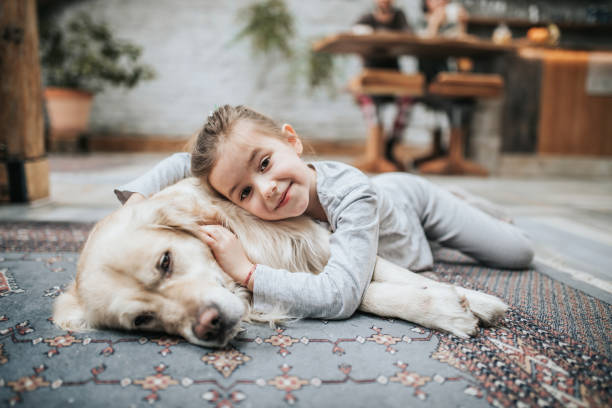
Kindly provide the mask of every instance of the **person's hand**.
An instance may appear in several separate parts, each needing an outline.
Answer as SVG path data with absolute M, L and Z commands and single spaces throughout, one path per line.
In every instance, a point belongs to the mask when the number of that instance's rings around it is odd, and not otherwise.
M 438 8 L 431 12 L 427 18 L 427 22 L 426 37 L 436 37 L 441 26 L 445 19 L 445 12 L 444 8 Z
M 254 265 L 248 258 L 241 243 L 233 232 L 226 228 L 220 225 L 205 225 L 200 227 L 200 239 L 210 247 L 217 261 L 223 270 L 238 283 L 244 285 L 245 281 Z M 252 275 L 246 285 L 249 290 L 253 290 L 253 278 Z
M 145 200 L 146 198 L 145 196 L 139 193 L 133 192 L 128 199 L 124 204 L 125 205 L 129 205 Z

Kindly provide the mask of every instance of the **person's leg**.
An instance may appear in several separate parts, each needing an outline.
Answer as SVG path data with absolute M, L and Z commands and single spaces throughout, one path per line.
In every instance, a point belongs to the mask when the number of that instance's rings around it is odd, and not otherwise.
M 393 153 L 393 150 L 396 144 L 402 140 L 404 130 L 405 130 L 407 120 L 406 119 L 412 105 L 412 98 L 408 97 L 397 97 L 395 101 L 396 113 L 392 128 L 387 138 L 385 149 L 385 154 L 386 158 L 400 167 L 403 167 L 395 157 Z
M 379 110 L 372 97 L 369 95 L 362 94 L 362 95 L 357 96 L 357 101 L 364 117 L 364 119 L 368 128 L 376 126 L 380 123 Z
M 394 139 L 401 140 L 406 124 L 407 120 L 406 119 L 412 105 L 412 98 L 404 96 L 405 97 L 396 97 L 396 114 L 392 130 L 390 135 L 390 139 Z
M 461 200 L 450 193 L 420 177 L 413 176 L 406 181 L 410 183 L 409 196 L 419 217 L 427 238 L 449 248 L 457 249 L 483 263 L 495 267 L 513 269 L 525 269 L 529 267 L 534 255 L 531 243 L 524 232 L 515 226 L 495 218 Z
M 446 152 L 442 145 L 442 129 L 438 126 L 433 130 L 432 135 L 432 144 L 431 153 L 424 156 L 415 158 L 413 161 L 413 166 L 416 168 L 422 164 L 433 159 L 443 156 Z

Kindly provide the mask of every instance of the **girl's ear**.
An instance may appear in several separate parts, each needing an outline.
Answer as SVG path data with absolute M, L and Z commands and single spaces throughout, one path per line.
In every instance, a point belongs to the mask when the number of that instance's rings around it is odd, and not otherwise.
M 301 141 L 299 137 L 296 132 L 291 125 L 285 123 L 282 127 L 282 134 L 286 137 L 288 142 L 293 146 L 299 157 L 303 151 L 303 146 Z

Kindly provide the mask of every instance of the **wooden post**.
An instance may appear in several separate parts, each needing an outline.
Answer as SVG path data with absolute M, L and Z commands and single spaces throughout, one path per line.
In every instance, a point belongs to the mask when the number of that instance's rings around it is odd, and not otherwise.
M 49 173 L 47 159 L 45 155 L 41 76 L 38 49 L 38 32 L 36 10 L 36 0 L 0 0 L 0 180 L 0 201 L 25 202 L 47 197 L 49 193 Z

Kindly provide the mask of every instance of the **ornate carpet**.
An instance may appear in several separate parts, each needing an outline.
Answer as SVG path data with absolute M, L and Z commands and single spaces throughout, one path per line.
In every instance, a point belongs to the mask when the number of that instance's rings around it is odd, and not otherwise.
M 359 313 L 345 321 L 305 320 L 276 329 L 252 324 L 225 350 L 214 350 L 191 345 L 178 338 L 155 334 L 97 331 L 76 334 L 57 329 L 50 320 L 52 302 L 75 273 L 78 252 L 92 224 L 0 223 L 0 404 L 20 406 L 151 406 L 250 407 L 422 406 L 466 407 L 490 406 L 593 407 L 612 406 L 611 306 L 534 270 L 520 272 L 497 270 L 475 265 L 459 254 L 440 250 L 431 277 L 496 294 L 512 305 L 501 327 L 482 329 L 478 338 L 460 339 L 408 323 Z

